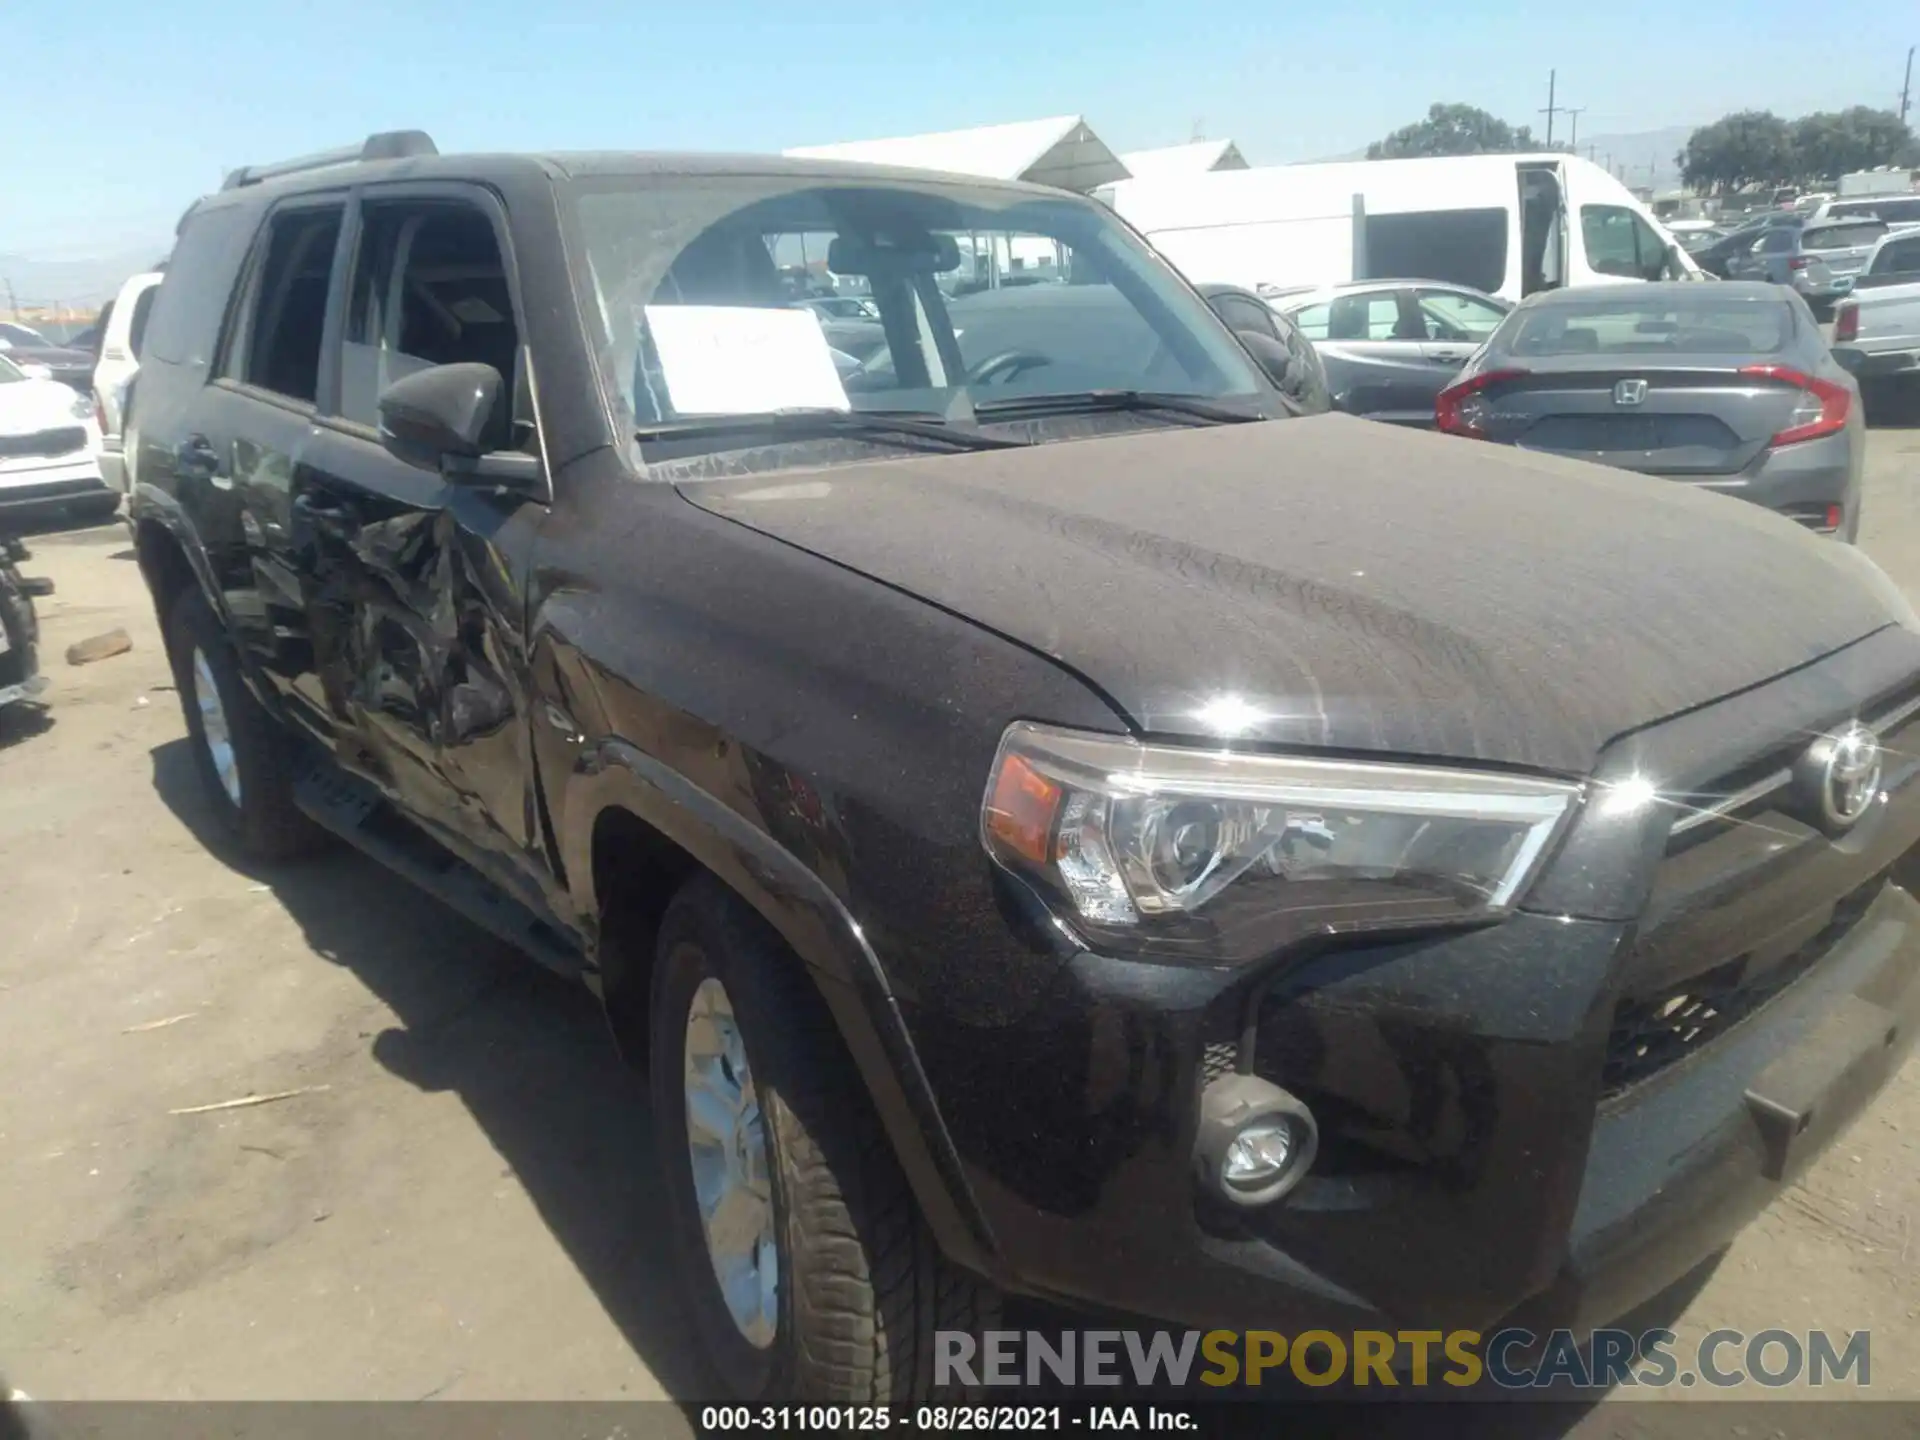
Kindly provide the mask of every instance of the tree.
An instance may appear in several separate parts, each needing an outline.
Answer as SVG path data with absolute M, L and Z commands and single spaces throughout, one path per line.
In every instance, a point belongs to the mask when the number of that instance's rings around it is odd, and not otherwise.
M 1795 169 L 1795 152 L 1788 124 L 1767 111 L 1745 111 L 1732 114 L 1692 132 L 1685 148 L 1676 156 L 1686 185 L 1696 190 L 1723 190 L 1747 185 L 1771 183 L 1791 178 Z
M 1859 106 L 1840 112 L 1816 112 L 1787 123 L 1769 112 L 1744 111 L 1729 115 L 1694 131 L 1676 160 L 1688 185 L 1697 190 L 1728 189 L 1744 186 L 1830 181 L 1847 172 L 1898 162 L 1914 145 L 1913 135 L 1894 112 Z
M 1512 127 L 1486 111 L 1468 105 L 1434 103 L 1424 120 L 1403 127 L 1367 147 L 1367 159 L 1388 159 L 1517 152 L 1539 148 L 1528 126 Z
M 1913 135 L 1895 113 L 1858 105 L 1842 112 L 1819 112 L 1799 118 L 1792 127 L 1796 178 L 1806 181 L 1830 180 L 1846 173 L 1894 163 L 1911 143 Z

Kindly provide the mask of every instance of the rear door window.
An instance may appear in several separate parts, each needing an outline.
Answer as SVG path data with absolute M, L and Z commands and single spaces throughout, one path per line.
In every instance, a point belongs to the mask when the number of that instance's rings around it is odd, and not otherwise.
M 1299 334 L 1310 341 L 1327 339 L 1331 310 L 1331 304 L 1323 302 L 1306 306 L 1292 312 L 1290 317 Z
M 1402 333 L 1400 306 L 1396 292 L 1388 291 L 1371 294 L 1340 296 L 1331 303 L 1327 338 L 1334 341 L 1367 341 L 1372 342 L 1422 338 Z
M 1879 274 L 1920 272 L 1920 234 L 1913 238 L 1893 241 L 1881 247 L 1873 262 L 1872 273 Z
M 229 336 L 220 373 L 225 378 L 308 405 L 317 399 L 324 322 L 344 207 L 336 204 L 317 208 L 279 211 L 270 218 L 264 245 L 258 249 L 240 311 Z M 163 289 L 170 288 L 175 278 L 171 274 Z
M 1365 273 L 1359 279 L 1426 279 L 1453 283 L 1485 291 L 1498 291 L 1505 282 L 1510 216 L 1505 208 L 1448 210 L 1365 216 Z
M 1264 305 L 1242 296 L 1228 294 L 1217 297 L 1213 302 L 1213 307 L 1222 320 L 1235 331 L 1252 331 L 1278 339 L 1270 311 Z
M 139 358 L 143 352 L 143 344 L 156 298 L 161 287 L 157 285 L 143 289 L 136 299 L 129 327 L 128 348 L 134 357 Z

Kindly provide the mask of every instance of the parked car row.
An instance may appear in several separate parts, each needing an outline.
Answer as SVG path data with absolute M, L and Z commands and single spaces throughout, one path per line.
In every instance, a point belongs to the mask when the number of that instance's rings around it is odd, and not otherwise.
M 187 211 L 150 319 L 129 429 L 133 527 L 210 811 L 236 852 L 283 863 L 342 838 L 593 991 L 648 1088 L 654 1183 L 692 1334 L 722 1399 L 866 1403 L 927 1397 L 943 1332 L 995 1329 L 1006 1294 L 1205 1327 L 1364 1330 L 1588 1326 L 1623 1315 L 1695 1269 L 1855 1119 L 1920 1037 L 1920 906 L 1888 874 L 1919 832 L 1920 618 L 1866 556 L 1705 492 L 1809 456 L 1837 475 L 1859 422 L 1848 377 L 1824 370 L 1805 301 L 1775 286 L 1605 282 L 1608 263 L 1691 273 L 1654 230 L 1552 163 L 1500 161 L 1515 208 L 1439 228 L 1508 239 L 1517 274 L 1575 265 L 1582 284 L 1479 298 L 1348 273 L 1263 304 L 1257 271 L 1213 272 L 1204 297 L 1100 203 L 1031 186 L 812 160 L 442 154 L 411 131 L 314 159 L 242 170 Z M 1480 348 L 1438 404 L 1448 436 L 1318 412 L 1316 363 L 1379 342 Z M 843 369 L 819 322 L 797 311 L 772 255 L 805 236 L 872 297 L 879 346 Z M 1069 254 L 1071 279 L 946 296 L 966 234 Z M 1703 484 L 1653 483 L 1568 456 L 1692 463 Z M 1553 216 L 1559 175 L 1572 184 L 1571 256 L 1519 209 Z M 1396 226 L 1365 219 L 1359 240 L 1393 256 Z
M 107 519 L 118 510 L 127 487 L 122 438 L 128 401 L 160 275 L 157 270 L 132 277 L 103 309 L 97 323 L 66 346 L 54 346 L 27 327 L 0 322 L 0 516 L 24 522 L 58 514 L 85 522 Z

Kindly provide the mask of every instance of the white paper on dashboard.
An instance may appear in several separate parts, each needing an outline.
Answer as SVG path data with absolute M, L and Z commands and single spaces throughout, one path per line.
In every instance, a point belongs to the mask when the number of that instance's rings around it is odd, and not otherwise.
M 672 407 L 680 415 L 750 414 L 787 409 L 851 409 L 819 321 L 806 310 L 709 306 L 647 306 L 645 312 Z

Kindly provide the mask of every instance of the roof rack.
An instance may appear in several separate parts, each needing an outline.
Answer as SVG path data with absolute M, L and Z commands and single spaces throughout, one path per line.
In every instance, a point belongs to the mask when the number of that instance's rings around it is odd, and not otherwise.
M 220 188 L 225 191 L 309 171 L 356 163 L 433 155 L 440 153 L 431 137 L 419 129 L 372 133 L 360 144 L 267 164 L 241 167 L 228 174 Z

